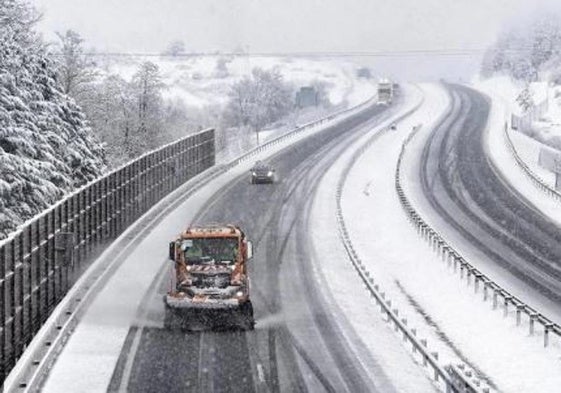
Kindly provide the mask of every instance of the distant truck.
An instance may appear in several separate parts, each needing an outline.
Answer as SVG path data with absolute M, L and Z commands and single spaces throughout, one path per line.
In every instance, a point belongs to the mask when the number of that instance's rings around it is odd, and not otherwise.
M 253 330 L 255 323 L 250 295 L 250 289 L 247 265 L 252 256 L 252 245 L 240 228 L 234 225 L 207 225 L 188 228 L 169 244 L 169 257 L 174 263 L 174 278 L 169 292 L 164 296 L 165 310 L 164 327 L 169 329 L 194 330 L 236 328 L 247 330 Z
M 377 91 L 378 97 L 378 103 L 388 105 L 392 103 L 393 99 L 393 83 L 389 80 L 385 79 L 381 79 L 378 83 L 378 87 Z

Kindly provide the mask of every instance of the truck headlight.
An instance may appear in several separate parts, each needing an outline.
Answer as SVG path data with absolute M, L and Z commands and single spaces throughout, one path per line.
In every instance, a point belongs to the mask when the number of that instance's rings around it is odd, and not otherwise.
M 271 171 L 270 170 L 267 174 L 268 178 L 269 177 L 273 176 L 273 172 Z
M 244 294 L 243 291 L 239 290 L 241 291 L 237 291 L 236 293 L 236 297 L 243 297 Z
M 256 176 L 257 175 L 256 172 L 252 172 L 252 176 Z

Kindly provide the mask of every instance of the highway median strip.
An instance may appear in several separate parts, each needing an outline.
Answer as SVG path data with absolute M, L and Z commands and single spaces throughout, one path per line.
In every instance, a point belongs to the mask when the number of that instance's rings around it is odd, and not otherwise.
M 343 170 L 336 192 L 336 214 L 339 236 L 349 259 L 364 285 L 366 289 L 379 307 L 385 321 L 393 325 L 396 332 L 402 336 L 404 342 L 410 344 L 412 355 L 425 367 L 431 369 L 435 383 L 444 388 L 448 392 L 491 392 L 490 388 L 481 383 L 479 379 L 475 377 L 475 373 L 464 365 L 440 365 L 438 352 L 430 351 L 427 340 L 417 336 L 417 329 L 409 326 L 407 318 L 399 313 L 379 284 L 375 283 L 374 279 L 360 258 L 351 240 L 344 218 L 342 210 L 342 196 L 345 183 L 349 173 L 358 160 L 377 140 L 388 132 L 390 128 L 386 127 L 368 139 L 356 152 Z M 422 104 L 421 103 L 392 121 L 392 123 L 399 122 L 414 113 Z M 459 386 L 466 386 L 465 390 L 459 390 Z

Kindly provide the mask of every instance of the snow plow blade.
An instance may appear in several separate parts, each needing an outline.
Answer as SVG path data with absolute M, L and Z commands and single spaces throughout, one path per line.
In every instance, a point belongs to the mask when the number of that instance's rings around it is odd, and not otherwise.
M 165 306 L 164 328 L 170 330 L 196 331 L 207 330 L 228 330 L 232 329 L 241 330 L 253 330 L 255 323 L 253 315 L 253 308 L 250 301 L 240 304 L 232 302 L 209 302 L 199 303 L 186 298 L 182 299 L 166 296 L 164 300 Z

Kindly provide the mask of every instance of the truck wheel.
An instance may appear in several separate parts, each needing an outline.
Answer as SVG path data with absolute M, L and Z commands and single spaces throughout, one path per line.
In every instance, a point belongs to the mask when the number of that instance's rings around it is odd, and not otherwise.
M 240 318 L 241 316 L 240 327 L 244 330 L 254 330 L 255 322 L 253 314 L 253 310 L 252 303 L 249 301 L 240 306 Z

